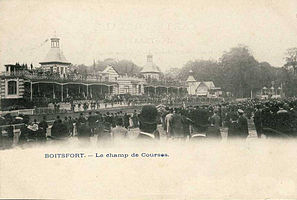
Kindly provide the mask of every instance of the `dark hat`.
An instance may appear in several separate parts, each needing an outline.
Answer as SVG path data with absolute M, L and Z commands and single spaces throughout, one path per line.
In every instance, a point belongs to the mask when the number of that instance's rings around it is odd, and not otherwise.
M 144 123 L 153 124 L 157 123 L 157 117 L 158 113 L 157 108 L 153 105 L 144 105 L 142 108 L 141 113 L 139 115 L 140 121 L 142 121 Z

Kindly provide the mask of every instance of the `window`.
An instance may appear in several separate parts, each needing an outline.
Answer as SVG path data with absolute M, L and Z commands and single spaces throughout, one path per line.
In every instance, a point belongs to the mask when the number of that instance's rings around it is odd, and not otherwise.
M 17 82 L 15 81 L 8 81 L 8 95 L 16 95 L 17 93 Z

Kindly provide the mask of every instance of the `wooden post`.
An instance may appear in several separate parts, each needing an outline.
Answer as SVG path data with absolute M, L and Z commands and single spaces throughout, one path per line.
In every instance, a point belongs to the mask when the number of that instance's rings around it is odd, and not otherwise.
M 55 99 L 55 94 L 54 87 L 55 85 L 53 83 L 53 99 Z
M 87 90 L 86 95 L 88 100 L 89 93 L 88 89 L 88 85 L 85 86 L 87 86 Z
M 92 99 L 92 88 L 90 86 L 90 96 Z
M 61 86 L 61 100 L 63 103 L 64 98 L 63 100 L 63 83 Z
M 32 81 L 29 83 L 31 83 L 30 86 L 30 99 L 32 102 L 33 98 L 33 88 Z
M 66 90 L 66 96 L 68 99 L 69 93 L 69 91 L 67 90 L 69 90 L 67 85 Z

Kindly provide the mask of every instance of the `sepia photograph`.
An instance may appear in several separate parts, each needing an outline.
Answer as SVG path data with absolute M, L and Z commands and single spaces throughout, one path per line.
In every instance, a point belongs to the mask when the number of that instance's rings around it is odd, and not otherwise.
M 297 199 L 297 0 L 208 0 L 163 0 L 0 0 L 0 199 L 133 199 L 137 200 L 166 199 Z

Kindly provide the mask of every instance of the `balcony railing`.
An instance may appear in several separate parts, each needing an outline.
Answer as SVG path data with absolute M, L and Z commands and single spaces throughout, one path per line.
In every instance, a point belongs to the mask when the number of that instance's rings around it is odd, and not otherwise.
M 62 76 L 59 74 L 53 73 L 55 74 L 47 74 L 31 73 L 27 71 L 17 71 L 13 72 L 2 72 L 1 71 L 0 76 L 9 77 L 24 78 L 29 79 L 34 81 L 43 80 L 48 80 L 62 82 L 91 82 L 112 83 L 112 81 L 107 80 L 103 78 L 98 77 L 91 75 L 81 75 L 71 74 L 66 76 Z

